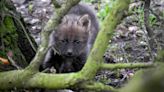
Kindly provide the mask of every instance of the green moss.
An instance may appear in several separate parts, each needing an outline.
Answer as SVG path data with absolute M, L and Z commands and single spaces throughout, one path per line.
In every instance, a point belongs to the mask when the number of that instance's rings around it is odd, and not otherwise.
M 2 22 L 1 20 L 0 28 L 0 32 L 1 36 L 0 34 L 1 40 L 1 44 L 3 44 L 3 46 L 1 46 L 0 55 L 1 57 L 6 58 L 7 58 L 7 54 L 10 50 L 11 51 L 13 55 L 12 58 L 15 62 L 16 60 L 18 64 L 23 64 L 19 62 L 24 62 L 25 60 L 19 48 L 18 47 L 18 36 L 15 25 L 14 26 L 13 18 L 9 16 L 4 16 L 4 20 Z M 25 65 L 21 65 L 19 66 L 23 66 Z
M 159 50 L 158 55 L 156 59 L 157 62 L 164 62 L 164 50 L 161 51 L 160 52 Z

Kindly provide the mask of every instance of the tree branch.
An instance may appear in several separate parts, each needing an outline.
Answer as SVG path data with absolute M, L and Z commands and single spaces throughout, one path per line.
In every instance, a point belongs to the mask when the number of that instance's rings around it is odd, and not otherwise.
M 105 51 L 108 44 L 109 39 L 111 38 L 115 28 L 118 23 L 120 23 L 121 19 L 122 19 L 125 12 L 128 8 L 128 6 L 130 2 L 130 0 L 117 0 L 113 3 L 113 7 L 104 21 L 103 24 L 102 28 L 98 35 L 92 50 L 89 56 L 85 65 L 81 71 L 76 73 L 56 74 L 50 74 L 42 73 L 38 72 L 38 69 L 43 60 L 48 49 L 48 44 L 49 36 L 52 31 L 59 23 L 59 21 L 69 9 L 80 1 L 81 0 L 67 0 L 65 4 L 61 6 L 61 8 L 57 10 L 56 11 L 55 16 L 52 17 L 42 31 L 41 35 L 42 42 L 37 51 L 36 55 L 28 67 L 24 70 L 18 70 L 6 72 L 1 72 L 0 75 L 0 83 L 3 84 L 0 88 L 1 89 L 22 88 L 38 88 L 57 89 L 72 88 L 73 86 L 80 85 L 77 87 L 81 87 L 88 89 L 99 88 L 103 90 L 103 88 L 108 91 L 115 90 L 110 87 L 111 86 L 106 86 L 100 83 L 91 83 L 91 85 L 85 86 L 83 87 L 82 84 L 89 80 L 92 80 L 97 72 L 101 67 L 101 64 L 103 64 L 103 59 L 102 57 Z
M 61 6 L 57 0 L 52 0 L 52 2 L 55 8 L 60 8 Z
M 33 71 L 38 71 L 39 68 L 41 64 L 45 57 L 46 52 L 47 54 L 48 48 L 49 37 L 51 33 L 58 25 L 61 18 L 68 12 L 70 8 L 79 3 L 80 0 L 68 0 L 60 7 L 62 8 L 56 9 L 56 10 L 54 14 L 51 19 L 50 19 L 46 25 L 43 29 L 41 33 L 41 41 L 42 41 L 40 45 L 39 46 L 38 50 L 34 58 L 31 62 L 29 66 L 25 69 L 35 70 Z
M 163 69 L 164 65 L 163 61 L 164 59 L 164 50 L 162 50 L 162 52 L 161 50 L 159 54 L 158 52 L 158 56 L 160 56 L 156 58 L 156 62 L 158 67 L 150 68 L 152 69 L 141 70 L 137 72 L 131 81 L 129 81 L 129 83 L 122 88 L 118 90 L 120 91 L 118 92 L 164 92 L 164 84 L 163 86 L 164 78 L 164 67 Z
M 93 90 L 97 92 L 105 92 L 103 91 L 107 92 L 105 91 L 109 92 L 108 91 L 114 92 L 118 92 L 119 91 L 111 86 L 103 84 L 104 83 L 97 82 L 91 81 L 93 82 L 86 82 L 80 85 L 79 88 L 85 89 L 88 90 Z
M 153 63 L 118 63 L 114 64 L 103 64 L 101 65 L 101 69 L 107 69 L 112 70 L 126 68 L 130 69 L 137 68 L 147 68 L 155 66 Z
M 80 72 L 83 76 L 87 76 L 88 79 L 89 77 L 89 79 L 94 77 L 97 72 L 100 68 L 102 63 L 103 63 L 103 57 L 102 57 L 106 50 L 107 45 L 108 47 L 108 43 L 109 39 L 111 39 L 114 32 L 114 30 L 116 27 L 118 23 L 120 23 L 121 20 L 125 14 L 124 14 L 125 12 L 128 8 L 128 6 L 130 2 L 130 0 L 117 0 L 113 3 L 112 7 L 113 6 L 110 10 L 111 10 L 103 22 L 102 27 L 100 28 L 102 28 L 98 34 L 95 42 L 93 46 L 93 48 L 90 53 L 86 63 L 83 68 Z
M 146 29 L 148 33 L 148 35 L 151 39 L 153 37 L 153 33 L 154 34 L 149 25 L 149 11 L 151 0 L 145 0 L 144 9 L 144 22 Z
M 154 34 L 153 30 L 150 28 L 149 19 L 149 15 L 150 13 L 149 12 L 150 8 L 151 0 L 145 0 L 144 3 L 145 1 L 144 8 L 144 22 L 145 28 L 147 32 L 148 35 L 147 40 L 146 38 L 148 45 L 149 43 L 148 48 L 149 52 L 151 56 L 152 61 L 154 61 L 154 57 L 152 53 L 152 49 L 153 50 L 155 45 L 152 44 L 156 44 L 156 42 L 153 36 Z

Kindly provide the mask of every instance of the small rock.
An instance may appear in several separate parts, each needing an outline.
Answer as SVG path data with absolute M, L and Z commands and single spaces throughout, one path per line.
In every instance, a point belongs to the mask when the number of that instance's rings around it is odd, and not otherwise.
M 31 29 L 33 30 L 37 29 L 37 26 L 32 26 Z
M 30 24 L 34 24 L 39 22 L 41 20 L 37 19 L 31 19 L 33 20 L 29 21 Z
M 20 5 L 21 5 L 27 0 L 10 0 L 14 3 Z
M 131 26 L 127 29 L 131 32 L 133 32 L 138 30 L 139 28 L 136 26 Z
M 139 31 L 136 31 L 136 36 L 138 37 L 142 37 L 144 34 L 145 33 L 141 30 L 137 30 Z
M 28 23 L 33 19 L 28 17 L 27 17 L 23 19 L 25 20 L 24 21 L 27 23 Z
M 39 7 L 45 7 L 49 5 L 51 1 L 52 0 L 36 0 L 33 2 L 34 6 Z
M 147 43 L 145 41 L 141 41 L 139 44 L 142 46 L 147 46 Z

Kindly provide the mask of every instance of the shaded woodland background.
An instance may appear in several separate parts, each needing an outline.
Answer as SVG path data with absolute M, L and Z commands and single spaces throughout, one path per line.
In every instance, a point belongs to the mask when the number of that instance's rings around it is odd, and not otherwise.
M 163 26 L 164 20 L 164 0 L 148 0 L 144 1 L 136 0 L 132 0 L 128 11 L 121 22 L 116 28 L 112 38 L 109 42 L 108 50 L 104 54 L 104 59 L 106 63 L 115 63 L 148 62 L 154 62 L 154 60 L 157 56 L 158 51 L 164 50 L 164 24 Z M 34 56 L 37 48 L 37 45 L 40 44 L 40 33 L 42 29 L 52 15 L 53 10 L 53 6 L 50 0 L 14 0 L 8 4 L 9 0 L 4 5 L 5 0 L 0 0 L 0 12 L 2 12 L 0 15 L 0 24 L 1 22 L 0 29 L 0 56 L 1 60 L 0 67 L 0 71 L 5 71 L 22 68 L 26 67 L 31 60 Z M 97 73 L 94 80 L 99 81 L 105 84 L 110 85 L 114 87 L 122 87 L 124 83 L 131 79 L 135 73 L 138 69 L 119 69 L 111 71 L 107 70 L 103 70 Z M 87 3 L 94 7 L 96 11 L 101 25 L 101 23 L 110 11 L 110 8 L 113 7 L 112 4 L 115 0 L 83 0 L 83 2 Z M 9 61 L 3 62 L 5 61 L 1 59 L 6 59 Z

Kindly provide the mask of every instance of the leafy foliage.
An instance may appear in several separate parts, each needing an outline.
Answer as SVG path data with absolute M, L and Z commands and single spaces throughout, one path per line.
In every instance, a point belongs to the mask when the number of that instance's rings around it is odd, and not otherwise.
M 130 11 L 138 15 L 138 21 L 140 26 L 144 25 L 144 6 L 140 5 L 140 6 L 134 8 L 134 10 Z M 154 14 L 150 13 L 149 18 L 149 20 L 148 20 L 151 27 L 154 26 L 157 22 L 157 18 Z
M 14 23 L 13 19 L 14 20 L 13 16 L 10 12 L 9 8 L 6 7 L 5 4 L 6 1 L 2 0 L 1 2 L 0 0 L 0 8 L 1 6 L 0 11 L 1 11 L 0 18 L 0 57 L 8 59 L 6 58 L 8 58 L 7 54 L 8 52 L 12 52 L 13 56 L 11 58 L 15 61 L 25 61 L 24 57 L 23 56 L 18 47 L 18 35 L 16 29 L 17 31 L 17 29 L 14 24 Z
M 149 16 L 149 20 L 150 26 L 154 26 L 157 22 L 157 17 L 155 15 L 151 14 Z
M 104 19 L 111 10 L 110 10 L 112 6 L 112 5 L 115 0 L 82 0 L 83 2 L 88 3 L 92 3 L 94 6 L 97 6 L 97 15 L 100 21 L 103 21 Z M 95 4 L 96 5 L 94 5 L 94 4 Z

